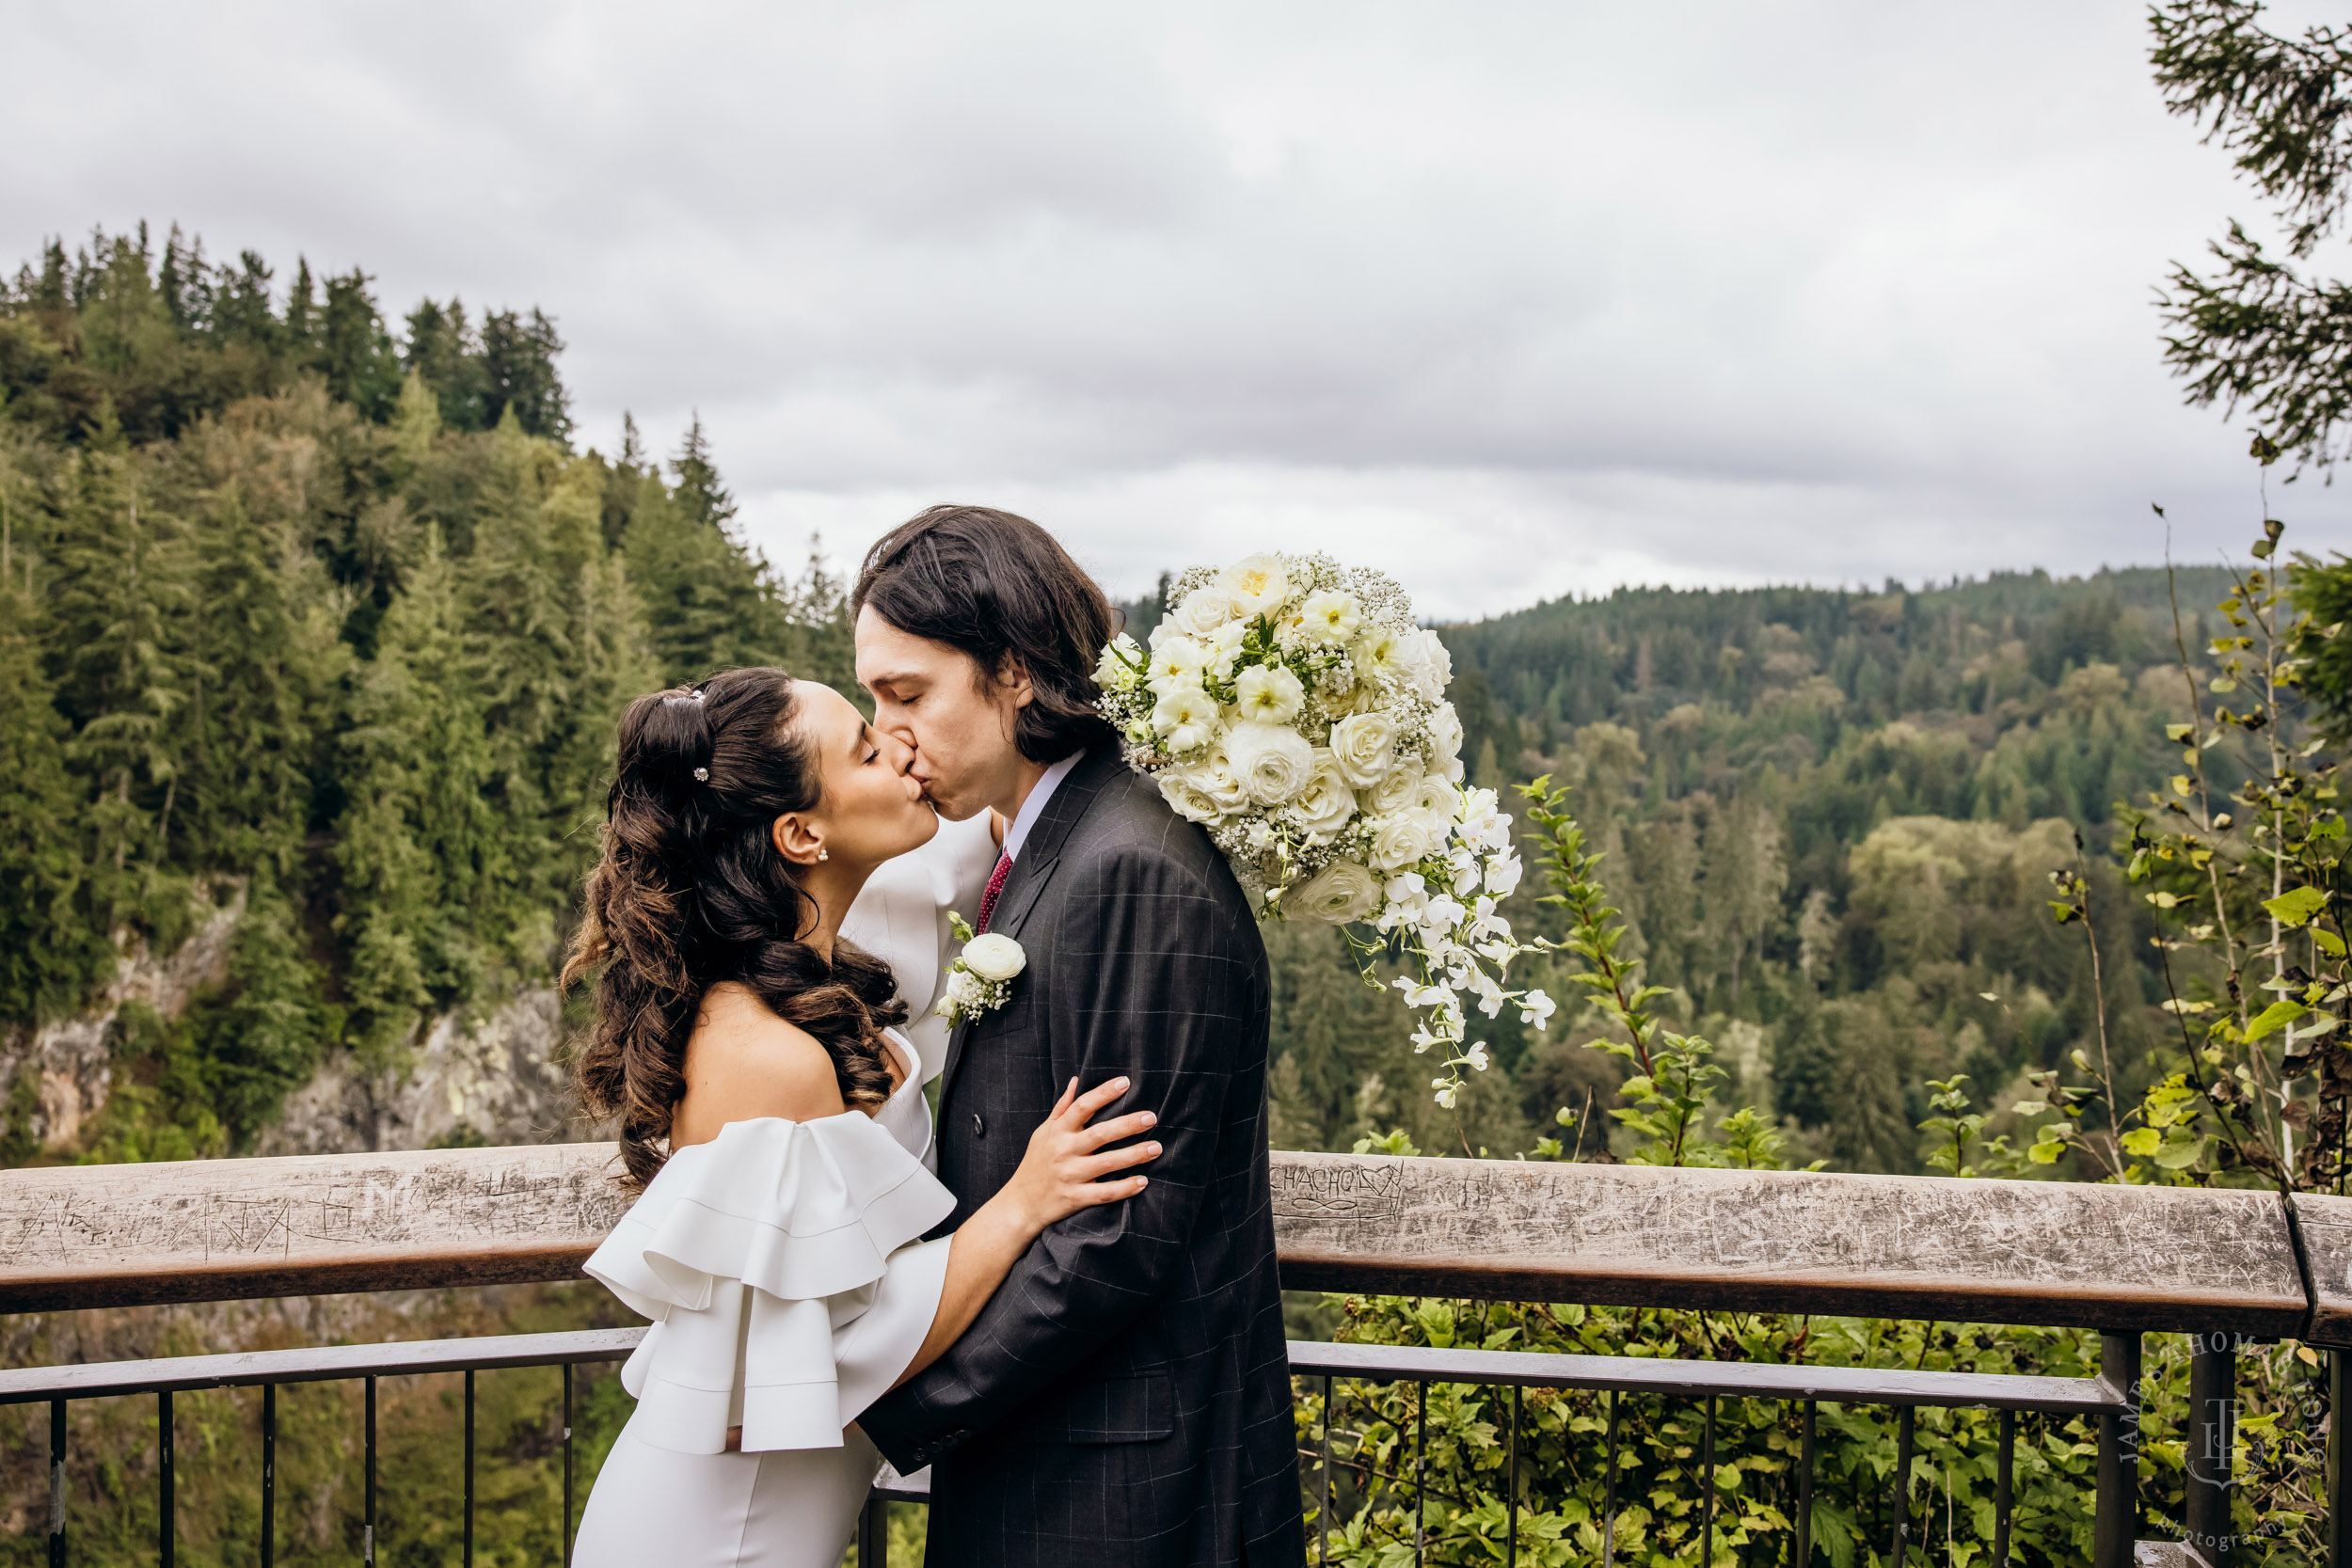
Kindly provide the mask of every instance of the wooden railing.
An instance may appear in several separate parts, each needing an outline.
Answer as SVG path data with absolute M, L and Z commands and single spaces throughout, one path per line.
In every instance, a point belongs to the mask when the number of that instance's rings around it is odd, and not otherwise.
M 1914 1405 L 1959 1402 L 2001 1409 L 2070 1408 L 2096 1417 L 2101 1452 L 2096 1562 L 2131 1561 L 2140 1334 L 2194 1334 L 2193 1402 L 2226 1424 L 2236 1344 L 2287 1337 L 2337 1351 L 2331 1389 L 2344 1391 L 2352 1344 L 2352 1200 L 2259 1192 L 1276 1152 L 1272 1190 L 1283 1284 L 1297 1289 L 1744 1311 L 1790 1311 L 2097 1328 L 2106 1336 L 2101 1377 L 2052 1391 L 2026 1385 L 2061 1381 L 1947 1375 L 1931 1390 L 1912 1375 L 1645 1362 L 1613 1370 L 1602 1358 L 1294 1345 L 1294 1365 L 1313 1374 L 1517 1386 L 1679 1387 L 1708 1400 L 1765 1383 L 1809 1410 L 1814 1398 L 1893 1405 L 1907 1436 Z M 627 1208 L 609 1144 L 497 1148 L 0 1172 L 0 1312 L 568 1279 Z M 53 1401 L 151 1389 L 166 1403 L 173 1387 L 361 1375 L 422 1356 L 437 1367 L 514 1366 L 539 1353 L 507 1340 L 450 1343 L 298 1354 L 283 1367 L 229 1358 L 0 1372 L 0 1402 Z M 2185 1537 L 2216 1563 L 2228 1556 L 2227 1472 L 2189 1479 Z M 543 1361 L 592 1360 L 619 1347 L 550 1335 Z M 2330 1421 L 2329 1501 L 2342 1470 L 2343 1423 Z M 2352 1567 L 2336 1540 L 2347 1511 L 2332 1511 L 2333 1561 Z

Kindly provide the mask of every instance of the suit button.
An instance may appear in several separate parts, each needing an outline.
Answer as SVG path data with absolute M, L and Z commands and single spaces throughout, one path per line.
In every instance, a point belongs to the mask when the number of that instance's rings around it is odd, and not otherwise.
M 972 1117 L 972 1125 L 973 1132 L 976 1137 L 985 1137 L 985 1123 L 981 1115 L 975 1113 Z

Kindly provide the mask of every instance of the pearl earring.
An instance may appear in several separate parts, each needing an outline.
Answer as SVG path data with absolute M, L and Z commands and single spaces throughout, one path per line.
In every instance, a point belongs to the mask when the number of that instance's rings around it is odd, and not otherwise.
M 826 862 L 829 858 L 829 851 L 820 846 L 818 856 L 816 857 L 818 862 Z

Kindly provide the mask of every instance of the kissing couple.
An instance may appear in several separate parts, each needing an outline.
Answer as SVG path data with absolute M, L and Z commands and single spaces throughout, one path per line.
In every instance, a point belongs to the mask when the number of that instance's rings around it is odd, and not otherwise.
M 579 1568 L 834 1568 L 881 1466 L 930 1471 L 930 1565 L 1300 1565 L 1303 1527 L 1269 1189 L 1265 1114 L 1270 971 L 1250 903 L 1211 839 L 1127 766 L 1094 680 L 1118 626 L 1107 597 L 1043 529 L 1003 511 L 936 506 L 887 534 L 866 553 L 853 594 L 857 680 L 873 697 L 872 722 L 832 689 L 774 669 L 739 669 L 634 701 L 621 721 L 608 820 L 564 979 L 595 975 L 595 1019 L 576 1069 L 586 1106 L 615 1120 L 634 1205 L 586 1268 L 652 1326 L 622 1373 L 636 1405 L 593 1487 L 575 1549 Z

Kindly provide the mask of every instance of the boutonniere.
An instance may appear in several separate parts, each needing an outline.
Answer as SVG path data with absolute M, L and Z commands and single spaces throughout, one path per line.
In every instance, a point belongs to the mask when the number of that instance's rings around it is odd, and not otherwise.
M 946 991 L 934 1010 L 955 1027 L 1004 1006 L 1009 999 L 1012 980 L 1025 969 L 1025 952 L 1014 939 L 998 933 L 977 934 L 961 915 L 950 911 L 951 929 L 963 947 L 950 965 Z

